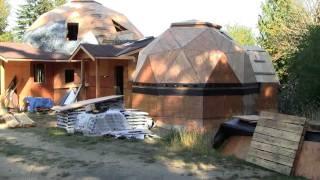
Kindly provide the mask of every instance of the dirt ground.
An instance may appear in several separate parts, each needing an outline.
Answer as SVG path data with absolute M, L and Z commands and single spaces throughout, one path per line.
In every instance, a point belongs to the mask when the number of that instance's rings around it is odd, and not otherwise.
M 196 154 L 186 151 L 175 151 L 167 148 L 158 140 L 135 141 L 131 140 L 117 140 L 105 137 L 101 138 L 84 137 L 79 135 L 67 135 L 60 130 L 48 127 L 49 122 L 53 121 L 55 117 L 46 115 L 32 115 L 31 117 L 38 123 L 38 127 L 28 129 L 0 130 L 0 179 L 37 179 L 41 180 L 48 179 L 79 179 L 87 180 L 106 179 L 110 180 L 129 179 L 137 180 L 146 179 L 164 180 L 169 179 L 275 179 L 292 179 L 289 177 L 281 176 L 277 174 L 232 158 L 222 157 L 217 153 L 209 156 Z

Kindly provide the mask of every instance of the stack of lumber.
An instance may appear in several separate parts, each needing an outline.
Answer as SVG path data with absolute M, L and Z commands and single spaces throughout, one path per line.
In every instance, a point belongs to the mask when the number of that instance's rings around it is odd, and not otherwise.
M 155 125 L 153 120 L 149 115 L 149 113 L 144 112 L 134 109 L 126 109 L 120 112 L 124 115 L 127 120 L 128 124 L 133 128 L 135 129 L 143 127 L 142 128 L 148 127 L 146 128 L 150 129 Z
M 75 132 L 79 132 L 87 136 L 113 136 L 117 138 L 122 137 L 128 138 L 143 139 L 147 135 L 152 134 L 149 130 L 153 123 L 147 123 L 147 119 L 144 119 L 139 122 L 138 119 L 133 122 L 129 122 L 123 113 L 126 111 L 120 112 L 120 110 L 109 110 L 105 112 L 97 114 L 87 113 L 83 113 L 79 115 L 75 125 Z M 146 113 L 141 112 L 145 118 Z
M 124 109 L 123 96 L 109 96 L 105 97 L 82 101 L 72 104 L 65 106 L 60 106 L 52 108 L 57 112 L 57 127 L 65 129 L 69 133 L 79 132 L 85 135 L 90 136 L 102 136 L 109 135 L 117 137 L 133 138 L 142 139 L 147 135 L 152 134 L 149 130 L 154 126 L 154 122 L 148 113 L 133 109 Z
M 72 133 L 74 132 L 74 128 L 78 115 L 82 113 L 84 111 L 79 110 L 76 110 L 72 111 L 68 111 L 58 112 L 57 115 L 57 127 L 65 129 L 68 133 Z
M 299 117 L 282 114 L 266 112 L 262 112 L 260 115 L 260 118 L 257 124 L 250 147 L 246 160 L 249 162 L 286 175 L 292 175 L 297 155 L 299 153 L 304 138 L 305 130 L 306 118 Z
M 0 121 L 5 122 L 2 124 L 5 124 L 6 128 L 24 128 L 35 127 L 35 122 L 28 117 L 25 113 L 14 113 L 12 114 L 8 113 L 0 116 Z
M 74 129 L 77 118 L 79 115 L 85 112 L 90 112 L 95 113 L 104 112 L 110 109 L 123 109 L 123 96 L 108 96 L 106 97 L 86 100 L 64 106 L 56 106 L 52 108 L 53 110 L 57 112 L 57 127 L 65 129 L 68 133 L 74 133 Z

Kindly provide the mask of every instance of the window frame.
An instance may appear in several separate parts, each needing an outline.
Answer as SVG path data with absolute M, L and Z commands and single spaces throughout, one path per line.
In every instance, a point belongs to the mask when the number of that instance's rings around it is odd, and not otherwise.
M 37 64 L 33 64 L 33 82 L 37 84 L 42 84 L 46 83 L 46 67 L 44 63 L 35 63 Z M 40 64 L 43 68 L 42 69 L 43 73 L 42 71 L 43 75 L 41 76 L 43 76 L 43 80 L 42 81 L 38 81 L 39 79 L 35 76 L 38 74 L 37 71 Z M 41 72 L 41 69 L 40 70 Z

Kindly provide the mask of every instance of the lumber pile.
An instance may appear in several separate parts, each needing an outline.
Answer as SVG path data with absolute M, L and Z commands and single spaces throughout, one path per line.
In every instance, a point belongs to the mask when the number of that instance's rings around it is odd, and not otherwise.
M 154 122 L 148 113 L 133 109 L 124 109 L 123 96 L 109 96 L 106 97 L 82 101 L 72 104 L 66 106 L 62 106 L 53 108 L 57 113 L 57 127 L 65 129 L 69 133 L 74 133 L 78 132 L 83 134 L 87 136 L 113 136 L 117 138 L 123 137 L 127 138 L 131 138 L 142 139 L 146 136 L 152 134 L 149 130 L 154 126 Z
M 126 109 L 120 112 L 122 112 L 122 113 L 125 117 L 128 123 L 132 128 L 136 129 L 141 127 L 143 128 L 148 127 L 146 128 L 150 129 L 155 125 L 153 120 L 149 115 L 149 113 L 138 111 L 140 110 L 132 109 Z
M 305 130 L 306 118 L 304 118 L 293 116 L 275 113 L 265 112 L 261 112 L 259 120 L 256 127 L 250 147 L 246 160 L 252 163 L 277 172 L 287 175 L 292 175 L 297 155 L 299 153 L 304 138 Z
M 121 96 L 108 96 L 108 97 L 93 99 L 82 101 L 64 106 L 58 106 L 51 108 L 57 112 L 57 127 L 65 129 L 68 133 L 74 133 L 74 130 L 75 124 L 79 115 L 85 112 L 94 112 L 92 113 L 104 112 L 110 109 L 123 109 L 123 97 Z
M 26 128 L 35 127 L 36 125 L 36 123 L 32 120 L 24 113 L 8 113 L 0 116 L 0 121 L 4 123 L 1 123 L 6 125 L 4 126 L 11 129 L 16 128 Z
M 138 119 L 128 121 L 127 117 L 123 114 L 128 112 L 124 110 L 121 111 L 117 110 L 109 110 L 102 113 L 95 114 L 85 113 L 80 114 L 77 119 L 75 126 L 75 132 L 79 132 L 87 136 L 113 136 L 117 138 L 123 137 L 130 138 L 143 139 L 145 135 L 150 134 L 149 128 L 153 127 L 153 122 L 148 122 L 148 119 L 146 118 L 139 121 Z M 141 112 L 145 117 L 145 113 Z M 135 113 L 139 113 L 136 110 Z

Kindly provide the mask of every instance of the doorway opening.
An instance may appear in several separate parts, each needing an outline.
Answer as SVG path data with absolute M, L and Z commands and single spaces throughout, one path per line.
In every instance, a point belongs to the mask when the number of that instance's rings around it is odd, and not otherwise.
M 116 85 L 116 95 L 124 95 L 124 70 L 123 66 L 116 66 L 115 69 L 115 74 L 116 80 L 115 78 L 116 83 L 115 81 Z

